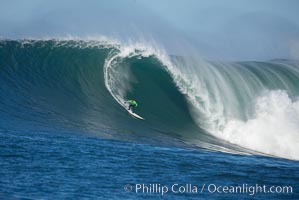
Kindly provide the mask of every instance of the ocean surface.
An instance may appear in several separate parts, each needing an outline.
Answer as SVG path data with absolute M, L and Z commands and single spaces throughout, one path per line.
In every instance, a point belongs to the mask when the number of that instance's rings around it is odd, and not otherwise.
M 2 39 L 0 45 L 0 199 L 259 199 L 299 199 L 299 61 L 279 59 L 267 61 L 240 61 L 228 62 L 208 61 L 194 56 L 170 55 L 159 46 L 146 43 L 123 43 L 106 39 L 100 40 L 59 39 L 37 40 L 8 40 Z M 139 105 L 134 111 L 146 120 L 139 120 L 132 117 L 125 109 L 124 100 L 135 99 Z

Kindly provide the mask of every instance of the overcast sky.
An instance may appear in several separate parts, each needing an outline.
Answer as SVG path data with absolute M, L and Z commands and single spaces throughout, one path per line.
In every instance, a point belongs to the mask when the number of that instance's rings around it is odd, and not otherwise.
M 133 40 L 138 37 L 151 37 L 166 46 L 174 52 L 181 47 L 180 51 L 189 45 L 199 49 L 205 56 L 211 59 L 240 60 L 264 60 L 278 58 L 299 58 L 299 1 L 295 0 L 191 0 L 89 0 L 83 1 L 73 0 L 0 0 L 0 36 L 6 38 L 47 37 L 57 37 L 70 35 L 81 37 L 103 35 L 124 39 L 129 39 Z M 179 44 L 188 43 L 188 45 Z

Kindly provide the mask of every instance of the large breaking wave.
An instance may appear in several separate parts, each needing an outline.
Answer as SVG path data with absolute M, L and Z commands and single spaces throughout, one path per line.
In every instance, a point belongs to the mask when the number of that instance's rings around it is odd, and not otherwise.
M 151 43 L 139 42 L 126 44 L 107 40 L 96 41 L 70 40 L 1 40 L 0 45 L 0 111 L 0 128 L 28 128 L 45 127 L 59 129 L 69 129 L 81 132 L 95 133 L 108 138 L 159 142 L 167 144 L 178 143 L 191 144 L 206 148 L 234 152 L 259 153 L 299 160 L 299 142 L 299 69 L 297 61 L 275 60 L 264 62 L 217 62 L 205 61 L 193 56 L 170 55 L 158 45 Z M 145 122 L 132 119 L 123 108 L 122 102 L 130 98 L 136 99 L 140 105 L 136 112 L 146 118 Z

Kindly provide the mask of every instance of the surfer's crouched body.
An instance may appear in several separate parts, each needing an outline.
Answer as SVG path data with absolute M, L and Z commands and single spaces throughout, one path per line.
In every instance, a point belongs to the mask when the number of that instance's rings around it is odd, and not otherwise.
M 136 101 L 134 100 L 128 100 L 127 102 L 129 105 L 128 110 L 131 110 L 133 113 L 133 108 L 137 107 L 138 105 Z

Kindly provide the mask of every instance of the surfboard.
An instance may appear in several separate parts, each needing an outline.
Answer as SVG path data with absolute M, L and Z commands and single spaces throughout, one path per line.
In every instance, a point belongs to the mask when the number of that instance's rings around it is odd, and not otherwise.
M 144 120 L 144 118 L 135 113 L 130 110 L 127 110 L 129 114 L 130 113 L 133 117 L 140 119 L 140 120 Z

